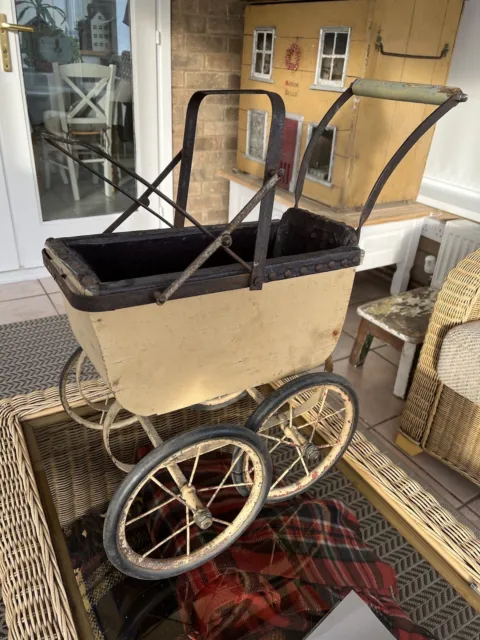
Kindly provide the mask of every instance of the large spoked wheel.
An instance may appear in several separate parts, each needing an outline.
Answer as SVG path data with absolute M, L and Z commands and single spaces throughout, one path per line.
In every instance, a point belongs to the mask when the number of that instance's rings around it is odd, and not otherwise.
M 358 423 L 358 398 L 347 379 L 332 373 L 314 373 L 301 376 L 285 384 L 262 401 L 247 421 L 246 427 L 259 434 L 267 445 L 273 464 L 273 479 L 267 502 L 277 502 L 288 499 L 304 492 L 336 464 L 350 444 Z M 250 468 L 246 459 L 242 457 L 236 465 L 234 475 L 239 491 L 245 495 L 249 491 Z M 324 442 L 320 443 L 316 436 L 320 436 Z
M 264 504 L 271 484 L 272 471 L 271 460 L 265 443 L 254 431 L 232 425 L 204 426 L 180 435 L 150 451 L 123 480 L 109 505 L 104 526 L 104 546 L 109 560 L 117 569 L 130 576 L 142 579 L 163 579 L 172 577 L 193 569 L 213 558 L 226 549 L 246 530 Z M 238 487 L 232 477 L 233 470 L 240 458 L 245 458 L 249 466 L 248 492 L 244 497 L 237 492 Z M 232 460 L 232 448 L 238 452 Z

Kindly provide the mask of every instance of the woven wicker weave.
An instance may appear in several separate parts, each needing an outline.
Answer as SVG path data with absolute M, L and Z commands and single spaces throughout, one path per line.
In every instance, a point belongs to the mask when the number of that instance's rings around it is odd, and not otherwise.
M 474 321 L 452 328 L 446 335 L 441 348 L 437 369 L 438 376 L 442 383 L 473 403 L 480 404 L 480 321 Z
M 57 389 L 0 401 L 0 479 L 3 489 L 0 498 L 0 574 L 10 635 L 13 640 L 49 638 L 68 640 L 77 638 L 70 609 L 62 582 L 26 446 L 21 422 L 35 415 L 61 412 Z M 43 457 L 45 470 L 62 525 L 66 530 L 77 516 L 94 507 L 99 508 L 109 500 L 120 477 L 104 453 L 100 433 L 66 422 L 61 426 L 36 427 L 37 442 Z M 361 434 L 356 434 L 346 457 L 364 471 L 369 477 L 382 485 L 382 489 L 416 519 L 419 531 L 429 532 L 462 566 L 462 572 L 470 582 L 480 582 L 480 543 L 471 530 L 458 522 L 429 494 L 395 465 Z M 158 418 L 156 425 L 161 435 L 166 438 L 181 430 L 189 429 L 207 421 L 206 416 L 190 408 Z M 143 437 L 133 426 L 114 433 L 113 447 L 115 455 L 128 461 Z M 231 414 L 221 416 L 223 421 L 240 422 L 251 409 L 248 398 L 230 409 Z M 90 400 L 101 400 L 105 389 L 94 382 L 84 384 Z M 325 428 L 325 438 L 335 433 L 338 426 L 333 419 Z M 70 401 L 80 402 L 80 397 L 71 392 Z M 53 457 L 57 461 L 54 465 L 48 463 Z
M 480 484 L 480 409 L 469 401 L 444 386 L 439 379 L 437 372 L 437 365 L 443 340 L 448 331 L 455 326 L 480 319 L 480 249 L 461 261 L 449 274 L 439 294 L 436 302 L 402 418 L 400 430 L 408 438 L 417 444 L 475 482 Z

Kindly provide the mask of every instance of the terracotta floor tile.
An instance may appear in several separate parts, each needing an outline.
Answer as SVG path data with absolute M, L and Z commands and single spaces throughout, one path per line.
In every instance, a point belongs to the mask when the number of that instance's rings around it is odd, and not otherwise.
M 479 518 L 480 516 L 480 495 L 477 499 L 472 502 L 468 504 L 468 508 L 474 512 Z
M 425 472 L 435 479 L 451 493 L 463 503 L 480 494 L 479 487 L 463 476 L 436 458 L 432 457 L 427 453 L 421 453 L 413 458 L 416 464 Z
M 473 527 L 480 531 L 480 515 L 476 513 L 468 507 L 464 507 L 460 509 L 460 513 L 473 525 Z
M 59 292 L 59 288 L 58 286 L 52 277 L 48 277 L 40 279 L 40 282 L 47 294 Z
M 354 343 L 354 339 L 350 336 L 344 332 L 342 332 L 336 347 L 332 355 L 334 361 L 349 357 L 352 347 Z
M 360 305 L 350 305 L 347 312 L 343 328 L 343 331 L 355 339 L 357 335 L 358 329 L 360 322 L 360 317 L 357 313 L 357 307 Z M 385 343 L 375 338 L 372 342 L 371 349 L 376 349 L 380 347 L 385 345 Z
M 57 293 L 53 293 L 49 294 L 49 297 L 54 306 L 59 314 L 64 314 L 66 313 L 64 304 L 64 300 L 63 295 L 59 292 L 55 292 Z
M 38 280 L 29 280 L 29 281 L 10 283 L 0 285 L 0 302 L 25 298 L 36 296 L 43 295 L 44 291 Z
M 40 296 L 0 302 L 0 324 L 5 324 L 17 322 L 55 315 L 57 315 L 56 309 L 46 294 Z
M 395 349 L 391 345 L 385 344 L 384 345 L 375 349 L 376 353 L 387 360 L 391 363 L 398 367 L 399 362 L 401 354 L 401 352 Z
M 376 354 L 375 351 L 371 351 L 368 356 L 363 367 L 357 368 L 350 365 L 347 359 L 338 361 L 335 365 L 335 372 L 348 378 L 352 383 L 359 397 L 360 407 L 360 414 L 371 427 L 401 414 L 404 405 L 403 401 L 393 396 L 393 388 L 396 375 L 396 367 Z
M 434 497 L 443 505 L 447 508 L 459 509 L 462 506 L 463 502 L 450 492 L 439 482 L 427 473 L 417 464 L 416 460 L 418 456 L 412 457 L 408 456 L 393 443 L 390 439 L 393 426 L 398 418 L 394 420 L 388 421 L 389 427 L 382 430 L 387 434 L 387 438 L 380 436 L 379 425 L 374 429 L 369 429 L 365 436 L 369 439 L 396 464 L 402 468 L 410 477 L 420 483 L 425 490 L 431 492 Z

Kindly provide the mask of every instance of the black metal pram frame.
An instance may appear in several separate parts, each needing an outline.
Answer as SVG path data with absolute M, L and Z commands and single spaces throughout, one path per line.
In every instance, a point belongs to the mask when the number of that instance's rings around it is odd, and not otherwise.
M 353 282 L 354 268 L 360 264 L 359 234 L 391 173 L 420 137 L 448 111 L 467 98 L 460 89 L 358 79 L 343 92 L 321 120 L 309 142 L 300 166 L 295 189 L 295 205 L 278 221 L 272 222 L 275 187 L 281 177 L 280 160 L 285 112 L 282 97 L 269 91 L 239 90 L 197 91 L 189 101 L 182 149 L 151 184 L 94 145 L 47 134 L 44 139 L 132 200 L 132 205 L 101 235 L 47 240 L 43 255 L 45 264 L 65 296 L 70 323 L 81 346 L 66 363 L 59 386 L 65 411 L 82 426 L 102 430 L 105 447 L 115 465 L 128 473 L 109 504 L 103 539 L 109 560 L 122 571 L 136 577 L 155 579 L 177 575 L 215 557 L 248 528 L 265 501 L 285 500 L 303 492 L 332 467 L 348 447 L 358 422 L 358 401 L 348 381 L 331 373 L 301 374 L 265 398 L 256 387 L 264 383 L 308 371 L 330 355 L 339 336 Z M 305 179 L 315 146 L 337 111 L 353 96 L 419 102 L 437 106 L 398 149 L 379 176 L 363 208 L 357 229 L 298 207 Z M 220 94 L 262 94 L 270 99 L 272 114 L 263 185 L 241 211 L 226 225 L 203 226 L 187 211 L 189 187 L 199 107 L 206 97 Z M 236 398 L 245 388 L 258 405 L 244 427 L 221 425 L 200 427 L 162 443 L 149 416 L 208 401 L 210 410 Z M 78 386 L 87 355 L 115 399 L 101 410 L 101 421 L 84 418 L 68 404 L 67 378 L 74 370 Z M 134 550 L 127 529 L 172 503 L 182 509 L 184 525 L 144 552 Z M 110 432 L 139 421 L 155 449 L 135 465 L 120 462 L 111 453 Z M 141 206 L 171 227 L 171 223 L 148 206 L 153 193 L 175 209 L 174 229 L 112 233 Z M 138 199 L 79 159 L 67 147 L 72 144 L 91 150 L 147 187 Z M 197 489 L 194 482 L 200 456 L 216 456 L 221 449 L 233 456 L 221 483 Z M 235 520 L 226 523 L 214 513 L 219 494 L 231 486 L 245 500 Z M 138 515 L 140 499 L 147 483 L 155 483 L 167 499 Z M 176 203 L 167 197 L 158 187 L 180 162 L 180 174 Z M 287 445 L 295 459 L 285 467 L 272 469 L 272 454 Z M 167 375 L 168 367 L 158 366 L 161 358 L 172 367 L 176 360 L 182 363 L 178 375 Z M 243 223 L 257 204 L 261 204 L 258 223 Z M 134 415 L 116 420 L 123 408 Z M 319 430 L 327 444 L 317 443 Z M 201 499 L 205 491 L 213 491 L 209 499 Z M 194 227 L 182 228 L 187 219 Z

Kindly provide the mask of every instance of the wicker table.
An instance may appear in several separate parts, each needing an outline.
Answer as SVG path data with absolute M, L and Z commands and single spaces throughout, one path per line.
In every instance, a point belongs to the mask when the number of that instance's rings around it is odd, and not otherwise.
M 68 421 L 62 410 L 56 389 L 0 401 L 0 474 L 3 490 L 0 496 L 0 574 L 10 638 L 57 638 L 63 640 L 94 637 L 86 610 L 71 567 L 63 533 L 78 516 L 102 505 L 111 498 L 123 474 L 107 461 L 96 430 L 83 429 Z M 458 522 L 435 499 L 368 441 L 362 433 L 357 433 L 345 459 L 340 463 L 340 470 L 455 588 L 473 606 L 480 611 L 480 598 L 471 587 L 471 583 L 480 583 L 480 543 L 471 530 Z M 174 429 L 195 428 L 199 414 L 187 409 L 161 418 L 157 427 L 164 438 Z M 138 433 L 129 429 L 116 430 L 112 446 L 119 457 L 135 451 L 141 442 Z M 91 400 L 98 401 L 104 398 L 104 387 L 90 381 L 83 388 Z M 81 407 L 83 400 L 71 390 L 74 406 Z

